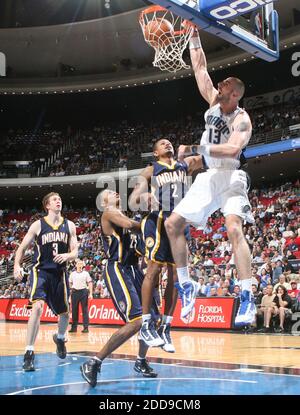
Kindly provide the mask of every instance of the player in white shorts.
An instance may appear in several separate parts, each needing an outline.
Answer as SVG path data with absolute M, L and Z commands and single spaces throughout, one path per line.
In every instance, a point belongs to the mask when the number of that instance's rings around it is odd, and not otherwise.
M 209 216 L 220 208 L 225 217 L 225 222 L 229 239 L 232 245 L 234 258 L 238 273 L 242 281 L 242 294 L 240 307 L 235 321 L 235 325 L 243 325 L 251 323 L 254 319 L 256 310 L 252 299 L 251 286 L 251 262 L 250 251 L 242 230 L 243 221 L 254 222 L 247 193 L 247 175 L 243 170 L 239 170 L 241 164 L 240 159 L 243 150 L 249 142 L 252 132 L 251 120 L 247 112 L 238 106 L 239 100 L 244 96 L 245 86 L 241 80 L 231 77 L 226 79 L 218 84 L 218 90 L 214 88 L 213 84 L 207 69 L 206 57 L 203 51 L 198 31 L 195 26 L 193 36 L 190 41 L 190 48 L 191 58 L 196 79 L 201 94 L 211 107 L 205 114 L 206 128 L 203 134 L 200 145 L 192 146 L 180 146 L 178 152 L 179 160 L 188 154 L 202 154 L 204 160 L 208 169 L 205 173 L 200 173 L 184 198 L 177 206 L 165 223 L 177 269 L 179 289 L 183 302 L 192 310 L 194 306 L 196 295 L 196 284 L 189 278 L 187 249 L 184 234 L 184 229 L 187 222 L 204 226 Z

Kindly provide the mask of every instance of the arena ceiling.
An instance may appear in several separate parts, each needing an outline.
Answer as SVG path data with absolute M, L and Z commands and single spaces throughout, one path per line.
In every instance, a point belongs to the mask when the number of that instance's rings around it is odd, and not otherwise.
M 138 16 L 141 9 L 150 3 L 148 1 L 138 0 L 45 0 L 41 2 L 36 0 L 1 1 L 0 14 L 0 38 L 1 50 L 7 57 L 7 77 L 0 79 L 0 93 L 16 94 L 27 93 L 81 92 L 87 90 L 135 86 L 150 82 L 173 79 L 173 77 L 152 67 L 153 50 L 145 44 L 138 22 Z M 216 37 L 203 33 L 203 43 L 209 58 L 210 66 L 218 68 L 245 62 L 252 58 L 248 54 Z M 300 10 L 299 0 L 279 0 L 276 5 L 280 15 L 281 37 L 281 48 L 289 47 L 300 43 L 299 27 L 294 26 L 296 9 Z M 176 76 L 190 76 L 188 71 L 183 71 Z M 109 8 L 104 6 L 109 3 Z

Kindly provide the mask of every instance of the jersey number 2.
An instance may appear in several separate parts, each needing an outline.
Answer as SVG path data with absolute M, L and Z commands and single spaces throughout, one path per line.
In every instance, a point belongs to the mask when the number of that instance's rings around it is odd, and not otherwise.
M 177 198 L 178 197 L 177 190 L 177 184 L 171 184 L 171 187 L 173 191 L 172 196 L 173 198 Z

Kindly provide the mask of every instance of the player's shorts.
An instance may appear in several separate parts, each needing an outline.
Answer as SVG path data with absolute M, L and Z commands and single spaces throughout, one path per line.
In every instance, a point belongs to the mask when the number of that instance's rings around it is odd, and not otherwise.
M 161 264 L 167 264 L 174 265 L 175 263 L 173 257 L 169 240 L 166 231 L 164 223 L 165 221 L 171 214 L 170 212 L 158 211 L 153 211 L 147 216 L 142 220 L 141 227 L 144 242 L 143 247 L 140 247 L 140 250 L 143 250 L 143 254 L 146 259 Z M 185 230 L 185 234 L 187 241 L 190 239 L 190 231 L 188 225 Z
M 67 274 L 64 269 L 58 270 L 52 270 L 38 269 L 32 268 L 30 275 L 30 283 L 31 291 L 29 303 L 29 309 L 33 303 L 39 300 L 45 301 L 54 314 L 58 315 L 64 313 L 69 312 L 69 304 L 68 300 L 69 296 L 69 283 Z
M 144 247 L 144 255 L 147 259 L 157 263 L 166 264 L 164 263 L 174 264 L 174 262 L 168 237 L 165 229 L 164 222 L 170 215 L 170 212 L 157 211 L 153 211 L 142 220 L 141 227 L 142 233 L 145 246 Z
M 189 222 L 195 225 L 204 227 L 210 215 L 220 209 L 225 217 L 232 214 L 241 217 L 241 219 L 250 223 L 254 223 L 254 219 L 251 210 L 251 206 L 247 195 L 248 188 L 247 175 L 245 171 L 241 170 L 213 169 L 209 169 L 207 172 L 198 174 L 195 181 L 190 188 L 183 200 L 177 206 L 173 211 L 183 217 Z
M 114 261 L 108 261 L 106 265 L 106 270 L 104 278 L 105 282 L 117 311 L 120 316 L 126 323 L 131 322 L 142 317 L 142 308 L 141 289 L 144 278 L 144 274 L 135 266 L 125 266 L 118 262 Z M 153 306 L 155 313 L 159 313 L 154 302 L 153 301 Z

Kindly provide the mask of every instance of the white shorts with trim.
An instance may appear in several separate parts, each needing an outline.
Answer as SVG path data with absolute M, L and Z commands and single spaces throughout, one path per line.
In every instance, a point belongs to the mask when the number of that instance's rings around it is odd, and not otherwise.
M 248 186 L 246 173 L 242 170 L 210 169 L 208 171 L 198 174 L 194 182 L 186 195 L 173 211 L 183 217 L 189 222 L 199 226 L 205 226 L 210 215 L 220 208 L 225 217 L 232 214 L 239 216 L 245 221 L 250 223 L 254 223 L 254 219 L 251 210 L 251 206 L 248 198 L 247 191 Z

